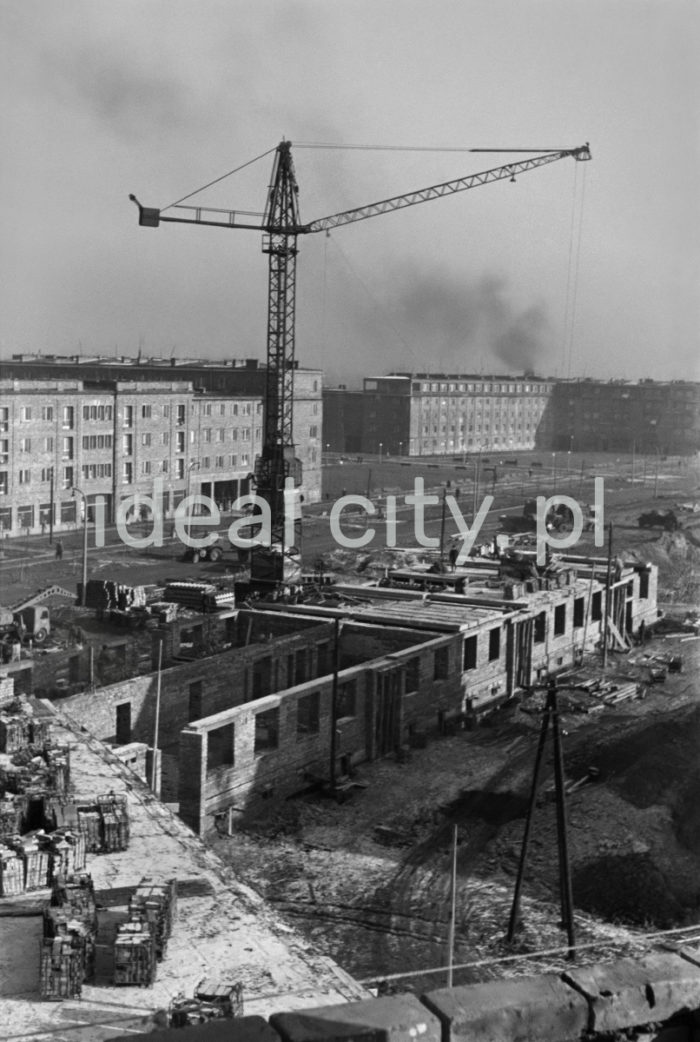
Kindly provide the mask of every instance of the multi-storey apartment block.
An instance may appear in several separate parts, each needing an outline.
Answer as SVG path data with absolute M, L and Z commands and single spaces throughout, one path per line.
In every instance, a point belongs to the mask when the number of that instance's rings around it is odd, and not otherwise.
M 236 396 L 195 392 L 187 381 L 127 382 L 92 385 L 79 380 L 5 380 L 0 380 L 0 523 L 4 535 L 46 531 L 52 523 L 57 530 L 74 526 L 81 521 L 84 503 L 90 520 L 94 520 L 95 505 L 101 496 L 107 522 L 113 521 L 119 504 L 128 497 L 138 497 L 128 508 L 131 516 L 151 512 L 150 501 L 157 494 L 163 517 L 172 517 L 177 506 L 186 496 L 201 493 L 226 508 L 250 489 L 249 479 L 262 444 L 263 403 L 258 396 Z M 72 493 L 76 486 L 83 495 Z

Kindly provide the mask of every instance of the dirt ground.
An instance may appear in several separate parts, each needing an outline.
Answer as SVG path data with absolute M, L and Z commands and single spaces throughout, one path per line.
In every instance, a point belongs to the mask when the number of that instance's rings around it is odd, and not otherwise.
M 450 902 L 451 845 L 454 825 L 459 826 L 455 957 L 456 963 L 562 946 L 567 940 L 561 927 L 555 809 L 546 791 L 552 782 L 551 750 L 547 754 L 526 869 L 521 928 L 512 947 L 505 943 L 541 717 L 514 706 L 504 710 L 486 726 L 447 738 L 433 738 L 425 750 L 414 750 L 408 764 L 387 759 L 359 768 L 367 787 L 342 806 L 310 795 L 288 802 L 229 837 L 214 835 L 209 840 L 247 882 L 255 887 L 318 946 L 360 979 L 445 966 Z M 700 639 L 681 633 L 656 637 L 642 649 L 611 656 L 607 675 L 640 682 L 645 696 L 592 714 L 562 712 L 566 778 L 578 781 L 594 766 L 599 774 L 568 798 L 568 833 L 578 944 L 597 942 L 590 959 L 606 957 L 606 945 L 622 941 L 642 949 L 648 930 L 700 922 Z M 606 489 L 606 520 L 614 521 L 614 551 L 627 558 L 653 562 L 660 567 L 659 605 L 680 616 L 700 600 L 700 514 L 683 513 L 683 531 L 672 533 L 638 528 L 638 513 L 654 506 L 662 509 L 699 494 L 696 474 L 668 475 L 663 491 L 621 479 Z M 651 686 L 647 655 L 681 655 L 683 671 Z M 444 976 L 424 973 L 400 984 L 417 991 L 444 982 Z M 490 969 L 455 971 L 455 982 L 489 977 Z M 524 961 L 509 972 L 537 972 L 547 965 Z M 582 541 L 576 552 L 603 555 L 607 550 Z M 349 558 L 345 567 L 351 574 L 358 566 Z M 596 657 L 585 668 L 601 669 Z M 362 569 L 372 571 L 372 555 Z
M 485 728 L 433 740 L 403 765 L 387 759 L 360 768 L 360 777 L 368 785 L 344 805 L 309 796 L 286 803 L 231 837 L 211 836 L 211 843 L 243 877 L 349 971 L 360 978 L 444 965 L 449 913 L 451 841 L 455 823 L 458 827 L 458 863 L 456 961 L 470 961 L 513 951 L 504 944 L 541 718 L 511 707 Z M 578 943 L 634 937 L 638 929 L 700 923 L 700 695 L 695 680 L 700 662 L 700 642 L 671 637 L 648 644 L 645 651 L 681 652 L 684 671 L 649 689 L 644 699 L 589 715 L 563 713 L 566 776 L 575 781 L 594 765 L 601 773 L 568 799 L 568 831 Z M 517 951 L 557 947 L 566 942 L 559 924 L 557 851 L 554 803 L 545 798 L 535 811 Z M 645 666 L 616 661 L 609 672 L 644 675 Z M 551 783 L 552 767 L 547 761 L 542 788 Z M 462 971 L 457 981 L 489 974 Z M 431 981 L 418 977 L 415 988 Z

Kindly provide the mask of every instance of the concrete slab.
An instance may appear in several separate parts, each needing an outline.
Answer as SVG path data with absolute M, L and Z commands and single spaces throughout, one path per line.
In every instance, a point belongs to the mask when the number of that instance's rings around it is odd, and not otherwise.
M 438 1018 L 428 1011 L 414 995 L 395 995 L 344 1005 L 328 1006 L 296 1012 L 275 1014 L 270 1019 L 270 1023 L 286 1042 L 340 1042 L 350 1040 L 356 1042 L 441 1042 L 441 1027 Z
M 598 1032 L 613 1031 L 632 1026 L 664 1021 L 679 1012 L 700 1010 L 700 967 L 674 954 L 658 954 L 635 960 L 631 959 L 568 970 L 562 975 L 562 979 L 584 994 L 590 1003 L 592 1018 L 591 1029 Z
M 444 1029 L 444 1037 L 454 1042 L 537 1042 L 542 1039 L 551 1038 L 562 1042 L 579 1037 L 588 1026 L 589 1006 L 585 998 L 554 975 L 543 975 L 435 990 L 422 996 L 424 1004 L 439 1017 Z

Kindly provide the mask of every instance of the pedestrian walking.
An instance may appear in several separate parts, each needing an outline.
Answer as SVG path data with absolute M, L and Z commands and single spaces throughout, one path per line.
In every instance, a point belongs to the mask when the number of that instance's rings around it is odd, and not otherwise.
M 57 560 L 61 560 L 63 556 L 63 545 L 60 539 L 56 541 L 55 552 L 55 556 Z

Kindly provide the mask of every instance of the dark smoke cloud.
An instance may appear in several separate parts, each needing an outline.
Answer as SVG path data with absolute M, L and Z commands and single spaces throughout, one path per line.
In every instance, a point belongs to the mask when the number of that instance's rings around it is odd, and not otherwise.
M 545 305 L 539 301 L 523 309 L 517 308 L 505 278 L 488 273 L 471 282 L 463 282 L 444 272 L 426 274 L 410 271 L 391 280 L 399 288 L 389 303 L 392 313 L 405 331 L 406 340 L 419 350 L 422 364 L 427 367 L 466 371 L 475 369 L 487 353 L 494 357 L 507 369 L 515 372 L 534 369 L 543 363 L 550 349 L 550 324 Z

